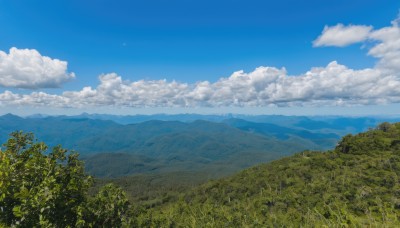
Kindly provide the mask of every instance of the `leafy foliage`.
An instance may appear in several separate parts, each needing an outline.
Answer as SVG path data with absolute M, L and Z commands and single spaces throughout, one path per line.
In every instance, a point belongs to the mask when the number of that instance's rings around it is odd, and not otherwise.
M 129 203 L 125 193 L 122 189 L 112 184 L 107 184 L 102 188 L 96 196 L 88 201 L 88 209 L 84 217 L 84 221 L 94 227 L 120 227 L 129 224 L 130 219 L 129 208 Z
M 87 193 L 92 182 L 90 177 L 85 175 L 83 164 L 78 158 L 78 154 L 69 152 L 59 146 L 53 148 L 51 152 L 47 152 L 47 147 L 44 143 L 35 141 L 33 135 L 15 131 L 4 145 L 4 150 L 0 150 L 0 224 L 11 226 L 32 227 L 36 226 L 55 227 L 86 226 L 93 226 L 98 221 L 106 221 L 106 225 L 121 224 L 123 218 L 118 215 L 128 212 L 127 199 L 120 189 L 110 186 L 105 186 L 94 199 L 88 199 Z M 118 216 L 111 214 L 96 213 L 110 207 L 115 208 Z M 102 199 L 108 195 L 113 195 L 113 198 Z M 104 205 L 99 207 L 99 202 Z
M 400 184 L 399 180 L 400 170 L 400 123 L 394 124 L 383 123 L 378 128 L 354 136 L 350 134 L 341 140 L 336 149 L 325 153 L 306 151 L 287 158 L 251 168 L 231 177 L 210 182 L 187 192 L 173 202 L 167 202 L 151 209 L 146 210 L 136 209 L 135 225 L 139 226 L 218 227 L 240 227 L 253 226 L 258 227 L 305 226 L 319 227 L 323 226 L 378 227 L 400 227 Z

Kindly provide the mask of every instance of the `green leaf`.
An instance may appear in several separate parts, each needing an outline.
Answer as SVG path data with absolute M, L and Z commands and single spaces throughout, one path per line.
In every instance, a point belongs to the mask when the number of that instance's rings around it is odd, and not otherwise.
M 13 214 L 17 217 L 22 217 L 21 206 L 17 206 L 13 207 L 12 212 L 13 210 Z

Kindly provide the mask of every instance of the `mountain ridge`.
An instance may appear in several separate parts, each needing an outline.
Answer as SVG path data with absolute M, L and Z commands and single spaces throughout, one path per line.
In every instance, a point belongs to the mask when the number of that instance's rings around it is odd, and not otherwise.
M 228 177 L 208 182 L 200 186 L 184 191 L 182 195 L 171 198 L 163 198 L 161 194 L 158 200 L 152 200 L 158 204 L 137 206 L 136 210 L 140 211 L 135 219 L 135 226 L 171 226 L 183 227 L 187 226 L 234 227 L 289 227 L 293 226 L 316 227 L 326 226 L 331 227 L 341 226 L 358 227 L 398 227 L 400 223 L 400 202 L 399 198 L 400 186 L 399 180 L 400 170 L 400 123 L 393 124 L 383 123 L 376 128 L 356 135 L 348 135 L 342 138 L 335 149 L 327 152 L 311 151 L 306 151 L 268 163 L 255 166 Z
M 323 129 L 313 130 L 291 126 L 306 120 L 308 125 L 318 123 L 324 120 L 311 120 L 305 117 L 265 116 L 251 116 L 258 121 L 265 120 L 265 123 L 255 122 L 235 118 L 231 115 L 224 116 L 225 120 L 217 122 L 212 122 L 202 119 L 194 120 L 189 122 L 175 121 L 151 120 L 138 123 L 120 124 L 110 120 L 102 120 L 84 117 L 91 115 L 75 116 L 40 116 L 40 118 L 23 118 L 9 114 L 0 117 L 0 140 L 5 141 L 8 134 L 16 130 L 22 130 L 26 132 L 34 132 L 38 139 L 45 141 L 51 147 L 60 144 L 64 147 L 78 152 L 85 158 L 87 171 L 93 175 L 114 177 L 135 174 L 142 172 L 157 173 L 161 172 L 195 170 L 215 170 L 225 175 L 256 164 L 269 161 L 307 149 L 317 150 L 333 148 L 344 130 L 330 129 L 324 128 L 337 120 L 329 117 Z M 347 120 L 342 118 L 337 123 L 357 123 L 354 129 L 365 128 L 364 123 L 373 123 L 368 118 L 352 119 Z M 111 155 L 95 156 L 100 153 L 124 153 L 130 163 L 122 162 L 117 155 L 114 159 Z M 134 160 L 138 157 L 152 160 L 143 164 L 147 167 L 138 167 Z M 110 172 L 106 173 L 94 166 L 95 165 L 103 167 Z M 115 167 L 112 163 L 120 163 L 121 167 Z M 175 118 L 174 116 L 163 115 L 164 117 Z M 270 123 L 273 119 L 277 123 Z M 282 125 L 278 125 L 282 122 L 286 123 Z

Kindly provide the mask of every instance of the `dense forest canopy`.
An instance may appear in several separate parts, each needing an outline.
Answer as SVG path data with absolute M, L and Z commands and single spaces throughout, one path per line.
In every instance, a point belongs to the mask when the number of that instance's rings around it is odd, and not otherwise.
M 147 210 L 136 218 L 137 225 L 166 226 L 233 226 L 237 227 L 250 226 L 260 227 L 293 226 L 314 226 L 319 227 L 323 225 L 332 226 L 384 226 L 395 227 L 400 225 L 399 219 L 400 213 L 400 187 L 399 183 L 400 165 L 400 123 L 394 124 L 383 123 L 375 129 L 356 135 L 348 135 L 343 138 L 335 149 L 325 153 L 307 151 L 266 164 L 253 167 L 231 177 L 210 182 L 184 194 L 179 200 Z
M 93 194 L 88 193 L 93 182 L 84 172 L 83 166 L 77 154 L 71 153 L 59 146 L 49 150 L 45 144 L 35 140 L 32 134 L 13 133 L 0 152 L 1 161 L 0 172 L 0 206 L 1 210 L 0 224 L 7 226 L 50 226 L 65 227 L 70 226 L 93 227 L 125 226 L 152 227 L 242 227 L 246 226 L 261 227 L 290 226 L 375 226 L 400 227 L 400 187 L 399 183 L 400 165 L 400 123 L 382 123 L 377 128 L 355 135 L 347 135 L 341 139 L 335 149 L 327 152 L 306 151 L 278 160 L 250 168 L 230 177 L 212 181 L 194 188 L 184 188 L 171 195 L 169 188 L 157 193 L 156 199 L 143 198 L 139 201 L 128 201 L 129 189 L 126 193 L 120 188 L 106 182 L 100 182 L 105 185 Z M 133 178 L 129 185 L 144 183 Z M 130 197 L 134 200 L 139 198 Z

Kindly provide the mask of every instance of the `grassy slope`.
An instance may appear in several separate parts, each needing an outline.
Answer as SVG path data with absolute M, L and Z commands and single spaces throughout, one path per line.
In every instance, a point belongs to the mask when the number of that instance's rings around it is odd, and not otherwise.
M 335 150 L 326 153 L 316 152 L 305 152 L 267 164 L 256 166 L 231 177 L 210 182 L 187 192 L 180 197 L 168 200 L 151 209 L 135 208 L 136 216 L 135 221 L 137 226 L 205 226 L 230 227 L 257 226 L 261 227 L 270 226 L 314 226 L 329 225 L 374 226 L 378 227 L 385 226 L 395 227 L 400 225 L 399 219 L 400 213 L 400 187 L 398 177 L 400 173 L 400 123 L 386 127 L 382 125 L 380 130 L 373 130 L 354 136 L 345 136 Z

